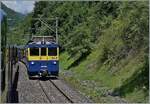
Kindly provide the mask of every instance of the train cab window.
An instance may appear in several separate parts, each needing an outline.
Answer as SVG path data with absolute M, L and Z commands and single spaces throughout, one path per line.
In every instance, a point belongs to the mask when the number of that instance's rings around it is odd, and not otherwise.
M 46 56 L 46 48 L 41 48 L 41 56 Z
M 48 55 L 51 56 L 57 56 L 57 48 L 48 48 Z
M 39 48 L 30 48 L 30 56 L 39 56 Z

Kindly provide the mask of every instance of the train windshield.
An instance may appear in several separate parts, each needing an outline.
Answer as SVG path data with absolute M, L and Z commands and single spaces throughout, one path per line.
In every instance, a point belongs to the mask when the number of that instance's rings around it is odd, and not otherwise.
M 39 48 L 30 48 L 30 56 L 39 56 Z
M 46 56 L 46 48 L 41 48 L 41 56 Z
M 57 56 L 57 48 L 48 48 L 48 55 L 51 56 Z

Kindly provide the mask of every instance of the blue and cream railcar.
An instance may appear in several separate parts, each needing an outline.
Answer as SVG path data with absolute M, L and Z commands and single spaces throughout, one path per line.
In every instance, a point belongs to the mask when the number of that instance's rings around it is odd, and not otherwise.
M 24 46 L 17 46 L 17 57 L 19 61 L 22 61 L 25 55 L 24 48 Z
M 43 42 L 45 43 L 39 42 L 31 42 L 26 45 L 26 57 L 27 55 L 26 60 L 27 60 L 26 62 L 27 64 L 29 77 L 32 76 L 36 75 L 45 76 L 53 75 L 58 76 L 59 70 L 59 48 L 58 44 L 49 42 Z

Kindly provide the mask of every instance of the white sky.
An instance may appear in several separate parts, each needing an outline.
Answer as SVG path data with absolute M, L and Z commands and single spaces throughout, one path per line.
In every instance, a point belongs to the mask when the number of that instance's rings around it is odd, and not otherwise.
M 23 14 L 29 13 L 33 10 L 35 1 L 29 0 L 31 1 L 27 0 L 13 0 L 15 1 L 11 0 L 3 0 L 2 2 L 9 8 L 13 9 L 14 10 Z

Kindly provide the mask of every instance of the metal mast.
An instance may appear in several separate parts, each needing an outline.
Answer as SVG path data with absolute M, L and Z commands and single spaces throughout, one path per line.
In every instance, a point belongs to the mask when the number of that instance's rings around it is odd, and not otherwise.
M 56 17 L 56 42 L 58 45 L 58 17 Z

